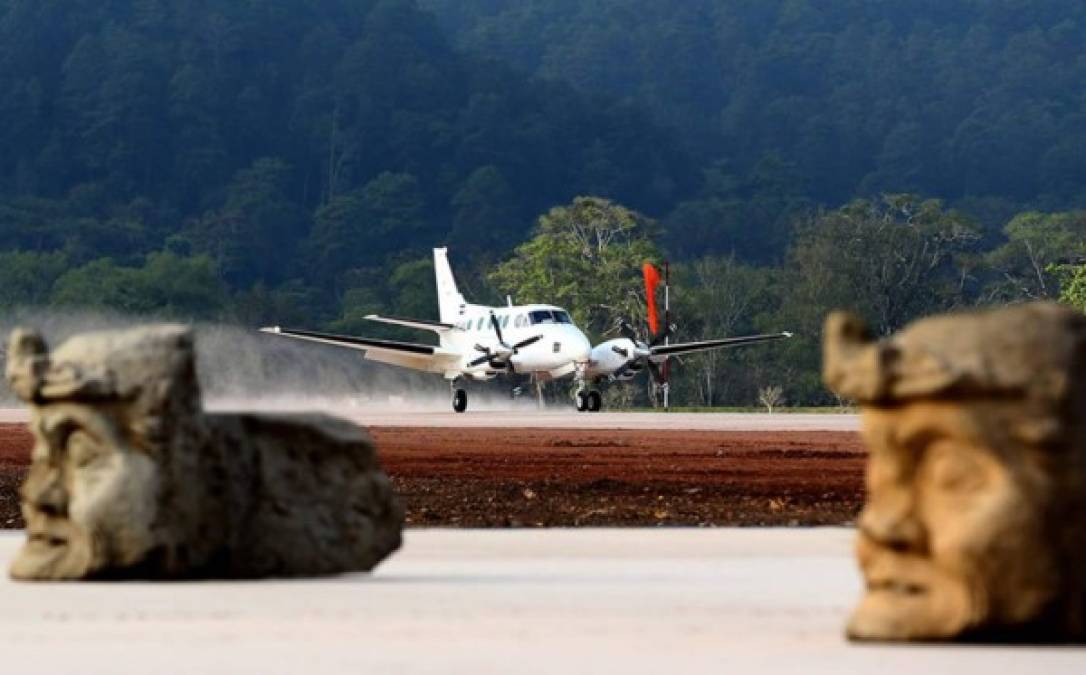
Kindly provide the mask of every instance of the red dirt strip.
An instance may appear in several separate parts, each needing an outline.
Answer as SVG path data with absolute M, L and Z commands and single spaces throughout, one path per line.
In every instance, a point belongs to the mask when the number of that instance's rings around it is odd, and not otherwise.
M 862 504 L 865 453 L 857 433 L 827 431 L 744 432 L 474 428 L 376 427 L 370 429 L 383 463 L 405 503 L 409 525 L 465 527 L 682 525 L 686 526 L 843 524 L 853 519 Z M 0 527 L 21 527 L 16 488 L 25 476 L 33 438 L 23 425 L 0 424 Z

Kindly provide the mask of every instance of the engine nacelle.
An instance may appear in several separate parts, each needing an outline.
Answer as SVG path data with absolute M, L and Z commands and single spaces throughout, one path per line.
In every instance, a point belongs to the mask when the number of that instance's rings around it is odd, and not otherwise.
M 637 347 L 633 341 L 627 338 L 616 338 L 599 344 L 592 349 L 586 375 L 589 379 L 611 376 L 626 366 L 637 355 Z M 638 373 L 642 368 L 641 364 L 635 360 L 630 366 L 625 374 L 619 379 L 629 379 Z

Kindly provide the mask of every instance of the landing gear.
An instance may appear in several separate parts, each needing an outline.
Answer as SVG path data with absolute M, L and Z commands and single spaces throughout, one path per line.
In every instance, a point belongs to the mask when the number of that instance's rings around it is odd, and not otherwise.
M 598 391 L 592 390 L 587 394 L 588 402 L 588 410 L 591 412 L 599 412 L 602 406 L 602 399 L 601 395 Z
M 457 387 L 454 391 L 452 399 L 452 406 L 454 411 L 458 413 L 463 413 L 467 408 L 468 401 L 467 392 L 463 389 Z
M 576 409 L 580 412 L 596 412 L 600 410 L 602 405 L 602 398 L 598 390 L 587 390 L 586 365 L 583 363 L 577 363 L 575 372 L 576 392 L 575 396 L 576 404 Z
M 597 412 L 601 409 L 602 403 L 602 397 L 598 391 L 593 390 L 588 392 L 582 391 L 577 392 L 576 397 L 576 407 L 579 412 Z

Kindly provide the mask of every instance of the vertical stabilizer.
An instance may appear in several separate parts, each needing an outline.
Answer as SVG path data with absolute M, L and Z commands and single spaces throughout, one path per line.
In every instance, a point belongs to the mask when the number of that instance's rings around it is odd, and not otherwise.
M 464 298 L 458 290 L 447 257 L 447 248 L 436 248 L 433 250 L 434 256 L 434 264 L 440 319 L 443 323 L 456 323 L 460 315 L 461 308 L 465 303 Z

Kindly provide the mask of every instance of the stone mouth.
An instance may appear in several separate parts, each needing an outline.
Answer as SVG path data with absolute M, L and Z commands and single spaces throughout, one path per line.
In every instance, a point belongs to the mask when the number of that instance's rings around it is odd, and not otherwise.
M 910 580 L 890 578 L 884 578 L 880 579 L 868 579 L 866 585 L 866 590 L 870 593 L 886 593 L 905 596 L 914 596 L 925 595 L 930 591 L 929 587 L 925 584 Z
M 33 531 L 28 533 L 28 539 L 29 543 L 50 548 L 56 548 L 68 545 L 68 539 L 57 534 L 46 531 Z

